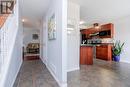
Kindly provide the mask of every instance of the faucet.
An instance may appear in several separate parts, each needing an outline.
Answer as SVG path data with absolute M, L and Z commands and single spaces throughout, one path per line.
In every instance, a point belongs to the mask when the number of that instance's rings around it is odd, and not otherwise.
M 82 43 L 85 44 L 87 40 L 83 40 Z

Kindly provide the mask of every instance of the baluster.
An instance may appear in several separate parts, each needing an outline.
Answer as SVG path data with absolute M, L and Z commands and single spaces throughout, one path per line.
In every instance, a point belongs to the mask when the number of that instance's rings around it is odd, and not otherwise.
M 0 29 L 0 72 L 1 74 L 2 62 L 2 54 L 1 43 L 2 43 L 1 40 L 2 40 L 1 36 L 2 38 L 1 31 Z

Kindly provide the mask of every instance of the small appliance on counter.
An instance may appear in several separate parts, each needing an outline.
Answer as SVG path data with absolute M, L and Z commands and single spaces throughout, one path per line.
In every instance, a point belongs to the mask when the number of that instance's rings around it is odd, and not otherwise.
M 100 39 L 92 38 L 94 39 L 90 39 L 86 42 L 89 44 L 101 44 L 102 42 L 102 40 Z

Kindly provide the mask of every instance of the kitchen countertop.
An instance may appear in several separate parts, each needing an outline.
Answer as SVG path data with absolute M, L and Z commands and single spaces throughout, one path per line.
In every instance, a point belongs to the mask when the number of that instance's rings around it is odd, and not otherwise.
M 79 46 L 95 46 L 92 44 L 82 44 Z
M 113 45 L 113 43 L 102 43 L 100 44 L 82 44 L 79 46 L 95 46 L 108 45 Z

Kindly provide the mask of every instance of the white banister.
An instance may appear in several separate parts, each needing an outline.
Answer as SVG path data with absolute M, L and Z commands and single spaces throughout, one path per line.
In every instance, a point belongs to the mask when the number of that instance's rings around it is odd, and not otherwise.
M 15 5 L 14 10 L 14 14 L 10 14 L 6 20 L 3 26 L 1 27 L 0 32 L 0 83 L 2 79 L 1 79 L 3 75 L 2 75 L 6 67 L 5 66 L 9 65 L 7 64 L 10 59 L 9 60 L 9 56 L 12 56 L 10 55 L 13 48 L 13 45 L 11 45 L 15 43 L 13 43 L 14 41 L 12 40 L 16 40 L 13 38 L 15 38 L 18 28 L 18 8 L 16 6 L 18 5 Z

